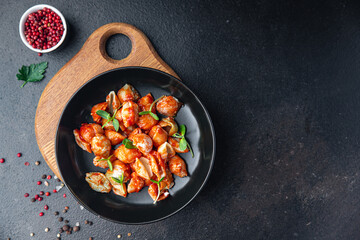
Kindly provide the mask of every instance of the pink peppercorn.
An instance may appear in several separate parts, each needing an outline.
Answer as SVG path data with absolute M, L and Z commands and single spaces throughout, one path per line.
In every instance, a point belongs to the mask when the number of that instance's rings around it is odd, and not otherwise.
M 41 197 L 40 197 L 36 200 L 41 201 L 44 199 Z
M 4 163 L 5 161 L 4 157 L 3 159 L 2 157 L 0 160 L 0 163 Z
M 45 213 L 41 212 L 40 211 L 39 216 L 43 216 L 44 214 Z
M 50 192 L 46 192 L 45 195 L 48 196 L 50 195 Z
M 41 181 L 37 181 L 37 185 L 41 185 L 43 183 Z
M 42 191 L 41 190 L 39 194 L 41 195 L 44 195 L 44 192 Z
M 38 56 L 42 56 L 42 53 L 38 53 Z M 42 49 L 47 49 L 45 47 Z
M 25 162 L 24 164 L 25 166 L 29 166 L 31 164 L 29 162 Z
M 21 157 L 23 155 L 21 153 L 17 153 L 17 157 Z
M 29 193 L 25 193 L 24 196 L 25 197 L 29 197 Z
M 39 195 L 36 194 L 34 197 L 36 200 L 39 198 Z
M 53 193 L 57 193 L 57 190 L 55 189 L 53 189 Z
M 49 180 L 53 177 L 50 175 L 48 175 L 47 178 Z
M 66 198 L 67 197 L 66 194 L 63 194 L 63 197 Z
M 50 209 L 49 208 L 48 205 L 45 205 L 44 208 L 46 210 Z

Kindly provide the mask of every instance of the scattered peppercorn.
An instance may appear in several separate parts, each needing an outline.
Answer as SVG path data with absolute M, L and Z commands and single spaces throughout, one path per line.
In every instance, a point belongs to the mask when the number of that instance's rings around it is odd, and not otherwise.
M 57 236 L 59 239 L 61 235 L 58 233 Z
M 50 175 L 48 175 L 47 178 L 49 180 L 53 177 Z
M 89 240 L 93 240 L 92 236 L 91 238 L 90 236 Z
M 67 220 L 65 220 L 64 223 L 67 224 L 70 222 Z
M 69 207 L 67 206 L 66 205 L 65 210 L 69 210 Z
M 43 174 L 41 178 L 43 179 L 47 178 L 46 177 L 45 173 L 44 176 Z
M 126 234 L 129 236 L 131 236 L 131 233 Z
M 57 240 L 61 240 L 61 238 L 59 237 L 57 237 Z
M 64 231 L 61 227 L 59 230 L 59 233 L 62 233 Z
M 37 200 L 35 198 L 31 198 L 31 202 L 35 202 Z
M 92 226 L 93 224 L 93 222 L 91 221 L 89 221 L 89 225 Z
M 66 198 L 67 197 L 66 194 L 63 194 L 63 197 Z
M 117 234 L 117 238 L 121 238 L 121 237 L 120 233 L 118 236 Z
M 68 211 L 65 209 L 61 212 L 66 213 Z
M 29 193 L 25 193 L 24 196 L 24 197 L 28 198 L 26 197 L 29 197 Z
M 45 228 L 45 232 L 49 232 L 50 229 L 49 228 Z
M 39 195 L 36 194 L 34 197 L 36 200 L 39 198 Z
M 57 179 L 57 182 L 61 182 L 61 180 L 59 179 Z
M 39 165 L 40 163 L 41 162 L 37 161 L 36 160 L 35 165 Z
M 65 231 L 68 231 L 70 229 L 69 225 L 65 225 L 61 228 Z
M 37 181 L 37 185 L 41 185 L 43 183 L 41 181 Z
M 46 192 L 45 194 L 46 196 L 50 196 L 50 192 Z
M 41 197 L 40 197 L 36 200 L 41 201 L 44 199 Z
M 39 194 L 41 195 L 44 195 L 44 192 L 42 191 L 41 190 Z
M 34 236 L 35 234 L 34 233 L 30 233 L 30 236 Z
M 17 153 L 17 157 L 21 157 L 23 155 L 21 153 Z
M 60 212 L 56 211 L 54 213 L 55 216 L 59 215 L 59 213 Z
M 43 216 L 44 214 L 45 213 L 41 212 L 40 211 L 39 216 Z
M 49 208 L 48 205 L 45 205 L 44 208 L 46 210 L 50 209 Z
M 56 189 L 53 189 L 53 193 L 57 193 Z
M 85 220 L 85 224 L 89 224 L 89 221 L 87 220 Z
M 66 234 L 69 235 L 71 234 L 71 231 L 67 230 L 69 231 L 66 231 Z
M 75 226 L 73 229 L 74 232 L 76 232 L 80 230 L 80 227 L 79 226 Z
M 49 185 L 48 181 L 46 181 L 44 182 L 45 186 L 49 186 Z
M 3 159 L 2 157 L 0 160 L 0 163 L 4 163 L 5 161 L 4 157 Z
M 38 53 L 38 56 L 42 56 L 42 53 Z
M 62 222 L 63 220 L 62 216 L 61 218 L 60 216 L 58 219 L 59 222 Z
M 25 162 L 24 164 L 25 166 L 29 166 L 31 164 L 29 162 Z

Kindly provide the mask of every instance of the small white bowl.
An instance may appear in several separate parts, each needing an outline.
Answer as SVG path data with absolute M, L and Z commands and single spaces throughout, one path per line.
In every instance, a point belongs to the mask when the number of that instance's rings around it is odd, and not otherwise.
M 59 10 L 58 11 L 55 7 L 45 4 L 40 4 L 32 7 L 27 10 L 22 16 L 20 20 L 19 27 L 19 33 L 21 38 L 23 42 L 27 47 L 33 51 L 40 53 L 48 53 L 53 51 L 59 47 L 63 42 L 67 34 L 67 26 L 66 21 L 64 17 Z M 63 34 L 59 42 L 54 46 L 48 49 L 44 50 L 40 50 L 32 47 L 27 41 L 24 33 L 25 29 L 25 23 L 28 17 L 28 15 L 39 10 L 41 10 L 46 7 L 50 9 L 56 13 L 61 18 L 63 25 L 64 29 Z

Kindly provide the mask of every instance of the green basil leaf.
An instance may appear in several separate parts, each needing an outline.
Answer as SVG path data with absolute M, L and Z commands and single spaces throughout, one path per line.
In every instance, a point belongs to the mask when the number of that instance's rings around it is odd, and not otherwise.
M 187 143 L 187 147 L 188 147 L 192 156 L 192 158 L 194 158 L 194 154 L 191 147 L 189 143 Z
M 108 121 L 111 117 L 109 113 L 105 111 L 101 110 L 97 110 L 99 111 L 96 111 L 96 114 L 100 116 L 105 119 L 108 119 Z
M 145 115 L 150 113 L 150 111 L 143 111 L 138 114 L 140 115 Z
M 108 159 L 107 161 L 110 171 L 113 171 L 113 167 L 111 161 Z
M 180 130 L 180 134 L 183 136 L 185 136 L 186 130 L 186 126 L 183 124 L 179 126 Z
M 171 136 L 173 137 L 180 138 L 184 137 L 180 135 L 181 134 L 176 133 Z
M 185 138 L 182 138 L 179 143 L 179 147 L 181 151 L 182 151 L 186 150 L 187 146 L 187 143 Z
M 122 145 L 123 143 L 124 145 L 127 149 L 134 149 L 138 147 L 134 146 L 132 141 L 126 138 L 122 141 Z
M 114 127 L 116 132 L 118 132 L 119 128 L 119 121 L 117 119 L 113 119 L 112 123 L 113 121 L 113 125 Z
M 149 180 L 152 182 L 158 184 L 158 182 L 152 179 Z
M 149 112 L 149 113 L 155 120 L 159 120 L 159 117 L 155 114 L 153 112 Z
M 159 181 L 158 183 L 159 183 L 166 177 L 162 177 Z
M 119 178 L 112 177 L 112 179 L 116 182 L 121 184 L 121 180 L 117 179 Z
M 100 160 L 96 160 L 99 161 L 107 161 L 109 159 L 98 159 Z

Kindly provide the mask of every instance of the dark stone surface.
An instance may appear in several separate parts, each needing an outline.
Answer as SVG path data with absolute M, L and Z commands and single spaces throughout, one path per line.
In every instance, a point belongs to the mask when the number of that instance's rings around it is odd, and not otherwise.
M 35 233 L 34 239 L 55 239 L 59 228 L 63 226 L 52 213 L 57 210 L 73 226 L 79 220 L 82 230 L 70 235 L 62 234 L 63 239 L 116 239 L 117 234 L 121 234 L 123 239 L 334 239 L 360 239 L 359 181 L 360 89 L 360 5 L 358 1 L 211 1 L 73 1 L 43 1 L 58 8 L 65 16 L 70 26 L 70 34 L 67 42 L 59 51 L 39 57 L 23 45 L 18 34 L 18 22 L 24 11 L 38 1 L 2 1 L 0 9 L 0 71 L 1 75 L 0 100 L 0 157 L 7 159 L 0 167 L 0 239 L 28 239 L 31 231 Z M 140 226 L 119 225 L 99 219 L 85 210 L 81 210 L 68 191 L 64 189 L 40 202 L 33 203 L 22 195 L 27 192 L 32 196 L 41 190 L 53 189 L 57 182 L 50 180 L 50 187 L 36 185 L 42 174 L 50 174 L 50 170 L 42 159 L 34 135 L 34 118 L 37 103 L 46 84 L 59 69 L 76 54 L 88 36 L 100 26 L 113 21 L 127 22 L 141 28 L 150 39 L 161 56 L 199 97 L 208 109 L 213 119 L 217 135 L 217 156 L 213 172 L 207 186 L 192 203 L 176 215 L 158 223 Z M 43 82 L 29 84 L 21 90 L 15 76 L 21 65 L 48 60 L 49 66 Z M 119 44 L 109 43 L 109 50 L 113 57 L 128 53 L 128 42 L 120 40 Z M 92 226 L 83 224 L 86 219 L 95 222 Z M 61 213 L 65 206 L 71 207 L 67 213 Z M 17 152 L 22 152 L 24 157 L 16 158 Z M 49 205 L 49 211 L 42 210 L 45 204 Z M 46 212 L 42 218 L 37 215 L 40 211 Z M 34 164 L 35 160 L 41 160 L 39 167 Z M 30 161 L 30 166 L 24 166 L 24 161 Z M 60 196 L 64 193 L 68 194 L 66 200 Z M 47 227 L 51 228 L 49 232 L 43 231 Z

